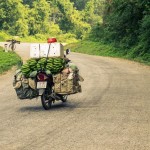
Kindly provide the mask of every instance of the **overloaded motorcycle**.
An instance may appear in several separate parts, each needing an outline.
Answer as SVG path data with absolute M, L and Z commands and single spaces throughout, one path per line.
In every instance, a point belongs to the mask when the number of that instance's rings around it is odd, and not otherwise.
M 50 44 L 33 44 L 30 47 L 30 59 L 24 64 L 21 67 L 16 73 L 14 77 L 13 86 L 16 92 L 17 96 L 20 100 L 38 98 L 36 97 L 41 96 L 41 101 L 44 108 L 46 110 L 50 109 L 52 105 L 55 101 L 59 101 L 66 102 L 67 100 L 68 95 L 77 93 L 81 92 L 81 86 L 78 81 L 83 81 L 83 78 L 79 75 L 79 71 L 78 67 L 71 62 L 66 56 L 70 53 L 69 49 L 66 50 L 66 54 L 64 56 L 64 53 L 63 48 L 61 43 L 56 43 L 56 39 L 55 38 L 52 38 L 48 39 L 48 43 L 50 42 Z M 40 52 L 40 57 L 39 54 L 39 50 Z
M 64 57 L 67 67 L 61 70 L 61 72 L 54 75 L 55 74 L 52 74 L 50 70 L 45 70 L 46 67 L 39 67 L 41 68 L 37 71 L 33 71 L 32 74 L 31 72 L 28 78 L 26 78 L 21 70 L 18 70 L 15 75 L 14 78 L 13 86 L 16 91 L 16 93 L 18 97 L 20 100 L 38 98 L 36 97 L 41 96 L 41 100 L 43 108 L 46 110 L 50 109 L 52 105 L 55 101 L 59 101 L 66 102 L 67 100 L 68 95 L 73 94 L 80 92 L 81 92 L 81 87 L 79 83 L 79 81 L 83 81 L 83 79 L 78 73 L 79 70 L 78 69 L 75 65 L 74 67 L 73 64 L 70 60 L 65 57 Z M 62 87 L 60 91 L 59 89 L 59 85 Z M 67 86 L 67 90 L 62 90 L 64 89 L 62 88 L 66 89 Z M 56 85 L 56 84 L 58 84 L 58 89 Z M 23 66 L 26 67 L 26 65 Z

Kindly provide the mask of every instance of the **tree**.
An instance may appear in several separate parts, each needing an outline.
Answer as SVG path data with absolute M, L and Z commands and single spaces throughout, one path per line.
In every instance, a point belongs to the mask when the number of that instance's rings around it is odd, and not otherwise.
M 143 13 L 145 9 L 146 4 L 148 4 L 148 0 L 134 0 L 136 1 L 128 0 L 127 1 L 121 0 L 114 0 L 112 1 L 108 0 L 109 4 L 109 6 L 105 8 L 107 9 L 105 16 L 105 19 L 104 24 L 106 32 L 107 30 L 108 39 L 112 40 L 112 41 L 121 43 L 124 47 L 128 48 L 134 45 L 138 40 L 139 33 L 140 23 L 144 15 Z
M 30 6 L 31 8 L 33 1 L 31 0 L 23 0 L 23 4 L 26 4 Z
M 27 12 L 26 7 L 24 7 L 23 3 L 22 5 L 22 0 L 6 0 L 4 1 L 0 0 L 0 11 L 1 15 L 0 22 L 0 28 L 1 30 L 5 30 L 9 32 L 10 34 L 15 35 L 24 36 L 28 35 L 28 31 L 27 16 Z
M 90 25 L 87 23 L 83 21 L 83 17 L 85 17 L 81 14 L 82 13 L 74 8 L 74 4 L 69 1 L 71 0 L 60 0 L 56 3 L 58 3 L 58 7 L 62 15 L 58 23 L 59 23 L 61 29 L 67 32 L 71 32 L 77 35 L 78 38 L 82 38 L 82 36 L 86 34 L 90 29 Z
M 74 7 L 78 8 L 77 9 L 77 10 L 81 10 L 80 11 L 85 9 L 86 3 L 90 0 L 72 0 L 70 1 L 74 3 Z
M 29 33 L 30 35 L 34 35 L 38 33 L 48 33 L 50 29 L 49 19 L 50 11 L 50 5 L 45 1 L 47 0 L 35 0 L 32 5 L 31 9 L 29 9 L 29 16 L 28 20 L 29 24 Z
M 83 12 L 84 16 L 84 21 L 85 21 L 91 25 L 92 26 L 93 26 L 98 23 L 101 23 L 102 21 L 103 12 L 104 8 L 104 0 L 90 0 L 86 3 L 85 8 Z
M 146 60 L 150 61 L 150 37 L 149 39 L 150 35 L 150 6 L 149 8 L 150 4 L 150 2 L 148 6 L 147 3 L 145 3 L 146 5 L 144 12 L 144 16 L 142 20 L 141 19 L 140 28 L 139 41 L 137 46 L 136 47 L 133 52 L 133 56 L 143 56 L 143 59 Z

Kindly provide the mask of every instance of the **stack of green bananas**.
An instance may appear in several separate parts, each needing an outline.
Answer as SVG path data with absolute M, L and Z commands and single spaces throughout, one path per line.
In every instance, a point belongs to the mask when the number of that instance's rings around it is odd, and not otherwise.
M 45 70 L 46 62 L 46 58 L 43 58 L 39 59 L 39 60 L 37 64 L 37 70 L 42 70 L 40 69 Z
M 34 71 L 38 71 L 42 69 L 42 70 L 49 71 L 53 74 L 59 73 L 65 66 L 65 60 L 62 58 L 51 58 L 45 59 L 47 58 L 43 58 L 39 59 L 29 59 L 26 64 L 24 64 L 21 68 L 21 70 L 23 74 L 25 77 L 29 77 L 30 73 L 32 73 Z
M 27 62 L 27 63 L 29 66 L 31 71 L 36 71 L 37 69 L 37 60 L 35 59 L 29 59 Z
M 61 58 L 55 58 L 53 64 L 53 70 L 54 74 L 60 72 L 65 66 L 65 60 Z
M 61 71 L 65 66 L 65 60 L 62 58 L 49 58 L 47 61 L 46 69 L 51 71 L 53 75 L 54 74 L 55 74 Z
M 30 73 L 37 70 L 37 65 L 36 67 L 37 63 L 37 60 L 35 59 L 29 59 L 26 64 L 22 65 L 21 70 L 23 74 L 25 77 L 29 77 Z
M 53 58 L 49 58 L 47 61 L 46 69 L 49 70 L 53 71 L 51 70 L 53 70 L 53 65 L 54 59 Z
M 26 77 L 29 77 L 31 69 L 30 68 L 29 64 L 27 63 L 25 64 L 21 67 L 22 74 Z

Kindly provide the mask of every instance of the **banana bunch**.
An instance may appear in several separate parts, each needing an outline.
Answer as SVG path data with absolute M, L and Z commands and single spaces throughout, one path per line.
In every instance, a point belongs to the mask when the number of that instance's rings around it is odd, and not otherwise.
M 22 74 L 26 77 L 29 77 L 31 69 L 30 68 L 29 64 L 27 63 L 25 64 L 21 67 Z
M 65 60 L 62 58 L 49 58 L 47 61 L 46 69 L 51 71 L 53 75 L 54 74 L 55 74 L 61 71 L 61 69 L 63 69 L 65 65 Z
M 46 69 L 49 70 L 53 71 L 51 70 L 53 70 L 53 65 L 54 59 L 53 58 L 49 58 L 47 61 Z
M 36 71 L 37 69 L 37 60 L 35 59 L 30 59 L 27 61 L 27 65 L 28 63 L 31 70 L 32 71 Z
M 42 58 L 38 61 L 37 66 L 37 70 L 42 70 L 40 69 L 45 70 L 45 68 L 47 61 L 46 63 L 46 58 Z
M 53 69 L 54 74 L 60 72 L 62 68 L 63 69 L 65 65 L 65 60 L 61 58 L 55 58 L 53 63 L 53 67 L 54 71 Z
M 28 78 L 30 75 L 30 73 L 37 70 L 37 65 L 36 67 L 37 63 L 37 60 L 35 59 L 29 59 L 26 64 L 22 65 L 21 70 L 24 76 Z
M 45 59 L 47 58 L 43 58 L 36 60 L 38 59 L 32 59 L 34 58 L 30 59 L 29 59 L 26 64 L 22 65 L 21 70 L 23 74 L 25 77 L 29 77 L 32 72 L 41 70 L 41 69 L 46 71 L 50 71 L 53 74 L 59 73 L 65 66 L 65 60 L 62 58 L 51 58 Z

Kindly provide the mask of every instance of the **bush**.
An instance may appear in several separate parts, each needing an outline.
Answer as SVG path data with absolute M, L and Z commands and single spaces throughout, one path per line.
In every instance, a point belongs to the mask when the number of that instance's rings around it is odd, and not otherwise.
M 65 48 L 67 48 L 71 49 L 71 51 L 80 53 L 84 53 L 92 55 L 107 56 L 123 56 L 123 52 L 121 51 L 117 51 L 119 50 L 110 45 L 107 45 L 101 42 L 85 41 L 81 41 L 76 43 L 70 44 L 65 46 Z
M 11 36 L 6 33 L 2 31 L 0 31 L 0 41 L 5 41 L 11 38 Z
M 68 43 L 75 43 L 79 40 L 76 39 L 76 35 L 75 34 L 67 33 L 66 34 L 62 34 L 57 36 L 59 42 Z
M 140 31 L 139 41 L 139 45 L 141 45 L 142 51 L 141 55 L 144 55 L 146 53 L 150 53 L 150 37 L 149 39 L 150 35 L 150 15 L 147 15 L 143 18 Z
M 67 48 L 71 49 L 71 51 L 79 53 L 81 53 L 93 55 L 106 56 L 115 57 L 119 57 L 127 59 L 133 60 L 150 65 L 150 53 L 145 53 L 145 54 L 141 56 L 137 56 L 137 52 L 136 48 L 129 49 L 131 50 L 129 51 L 125 49 L 122 49 L 114 47 L 114 45 L 106 44 L 101 42 L 87 41 L 80 41 L 80 42 L 69 44 L 65 46 L 66 50 Z
M 12 52 L 5 52 L 4 53 L 3 48 L 0 47 L 0 73 L 4 73 L 3 72 L 8 70 L 13 66 L 18 64 L 18 66 L 21 62 L 21 59 L 16 53 Z

